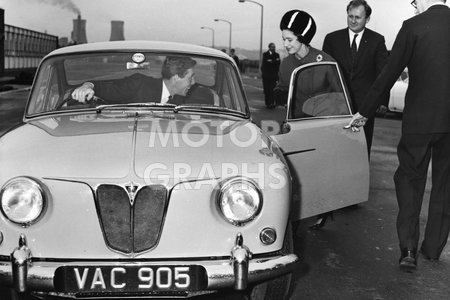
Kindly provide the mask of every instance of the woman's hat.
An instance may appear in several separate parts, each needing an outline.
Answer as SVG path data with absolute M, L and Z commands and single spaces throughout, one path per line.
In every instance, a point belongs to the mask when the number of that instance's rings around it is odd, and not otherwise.
M 285 13 L 281 20 L 280 25 L 280 29 L 283 30 L 287 29 L 293 32 L 298 38 L 301 43 L 308 45 L 311 41 L 315 34 L 316 30 L 316 25 L 314 19 L 307 13 L 303 11 L 299 10 L 292 10 Z

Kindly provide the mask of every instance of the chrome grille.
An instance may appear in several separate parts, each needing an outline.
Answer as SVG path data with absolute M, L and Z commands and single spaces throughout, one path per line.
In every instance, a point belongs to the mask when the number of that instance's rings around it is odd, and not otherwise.
M 127 192 L 123 187 L 115 185 L 100 185 L 97 189 L 97 195 L 96 199 L 98 212 L 105 239 L 108 246 L 115 250 L 126 253 L 138 253 L 150 249 L 155 246 L 159 239 L 163 223 L 165 211 L 167 203 L 167 191 L 165 187 L 161 185 L 155 185 L 145 186 L 138 190 L 135 196 L 133 206 Z

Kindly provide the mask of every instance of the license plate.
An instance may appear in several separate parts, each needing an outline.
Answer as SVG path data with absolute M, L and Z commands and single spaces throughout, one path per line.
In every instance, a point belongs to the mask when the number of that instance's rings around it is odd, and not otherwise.
M 88 293 L 95 292 L 116 293 L 130 292 L 179 291 L 192 291 L 205 289 L 207 284 L 206 271 L 202 266 L 194 265 L 158 266 L 149 266 L 121 265 L 119 266 L 64 266 L 56 269 L 54 282 L 55 288 L 58 292 L 77 293 L 87 292 Z

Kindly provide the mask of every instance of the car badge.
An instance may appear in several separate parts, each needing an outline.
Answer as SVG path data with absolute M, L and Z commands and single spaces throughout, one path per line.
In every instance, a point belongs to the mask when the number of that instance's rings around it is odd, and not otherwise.
M 129 197 L 130 205 L 133 206 L 134 204 L 135 196 L 137 191 L 139 187 L 139 185 L 135 184 L 132 182 L 131 182 L 127 184 L 126 183 L 125 187 L 127 191 Z
M 143 53 L 134 53 L 132 56 L 132 61 L 138 64 L 139 64 L 145 61 L 146 57 L 145 56 Z

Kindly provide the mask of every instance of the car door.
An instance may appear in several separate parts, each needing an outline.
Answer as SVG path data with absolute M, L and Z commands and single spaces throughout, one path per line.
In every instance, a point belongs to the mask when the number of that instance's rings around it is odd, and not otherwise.
M 352 116 L 349 98 L 343 79 L 337 64 L 333 62 L 318 62 L 304 65 L 294 70 L 291 78 L 286 117 L 280 134 L 273 136 L 281 148 L 290 168 L 293 184 L 292 220 L 298 220 L 351 205 L 367 201 L 369 188 L 369 167 L 366 142 L 363 130 L 355 132 L 343 127 L 349 123 Z

